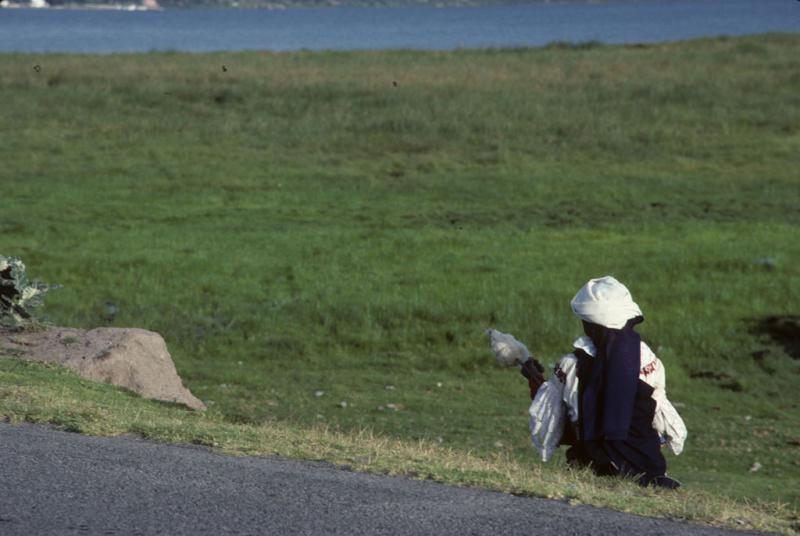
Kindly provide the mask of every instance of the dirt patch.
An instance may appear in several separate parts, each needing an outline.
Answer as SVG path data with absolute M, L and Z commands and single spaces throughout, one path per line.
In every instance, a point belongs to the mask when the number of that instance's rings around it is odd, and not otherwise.
M 745 390 L 743 385 L 737 380 L 726 373 L 715 371 L 696 371 L 689 374 L 690 378 L 695 379 L 705 379 L 713 381 L 720 388 L 736 392 L 741 392 Z
M 800 359 L 800 315 L 778 315 L 762 318 L 757 324 L 754 330 L 755 334 L 765 335 L 769 337 L 772 342 L 782 347 L 787 354 L 795 359 Z

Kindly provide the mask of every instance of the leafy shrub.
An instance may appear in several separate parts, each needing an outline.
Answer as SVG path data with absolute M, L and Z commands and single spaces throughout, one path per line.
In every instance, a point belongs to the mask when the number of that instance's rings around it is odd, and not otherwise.
M 31 311 L 41 305 L 45 293 L 55 287 L 41 282 L 28 280 L 24 263 L 19 258 L 0 256 L 0 326 L 21 327 L 36 321 Z

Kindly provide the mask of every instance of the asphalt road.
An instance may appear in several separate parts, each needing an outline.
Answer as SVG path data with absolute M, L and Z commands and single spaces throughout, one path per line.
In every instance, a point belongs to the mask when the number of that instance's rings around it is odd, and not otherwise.
M 458 488 L 425 481 L 354 473 L 325 464 L 273 458 L 223 456 L 201 447 L 165 445 L 130 437 L 89 437 L 33 425 L 0 425 L 0 536 L 81 534 L 104 535 L 341 534 L 464 535 L 475 534 L 596 535 L 616 534 L 679 535 L 743 534 L 678 522 L 641 517 L 564 502 L 524 498 L 478 489 Z

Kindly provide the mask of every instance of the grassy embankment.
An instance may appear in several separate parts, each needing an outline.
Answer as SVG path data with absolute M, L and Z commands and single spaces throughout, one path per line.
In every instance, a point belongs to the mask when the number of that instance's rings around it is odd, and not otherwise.
M 211 406 L 202 417 L 78 380 L 52 369 L 0 361 L 0 413 L 13 420 L 49 421 L 89 433 L 139 432 L 158 439 L 202 442 L 234 451 L 324 458 L 369 470 L 404 472 L 731 526 L 787 530 L 797 522 L 800 470 L 797 346 L 770 327 L 767 319 L 798 314 L 800 102 L 800 36 L 767 36 L 636 47 L 434 52 L 156 54 L 115 56 L 0 55 L 0 188 L 0 253 L 23 257 L 32 276 L 65 286 L 49 296 L 46 314 L 55 324 L 88 327 L 106 325 L 146 327 L 164 334 L 186 386 Z M 518 335 L 548 364 L 568 349 L 581 327 L 569 312 L 568 299 L 587 278 L 612 273 L 630 286 L 648 318 L 641 330 L 668 368 L 668 391 L 691 430 L 685 454 L 668 458 L 671 473 L 686 483 L 686 492 L 665 496 L 567 471 L 562 461 L 540 466 L 528 444 L 525 382 L 516 373 L 495 368 L 482 330 L 489 325 Z

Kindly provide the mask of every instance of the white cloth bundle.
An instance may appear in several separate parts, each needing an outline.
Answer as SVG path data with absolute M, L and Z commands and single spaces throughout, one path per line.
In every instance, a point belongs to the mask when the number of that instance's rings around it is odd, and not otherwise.
M 580 318 L 588 322 L 614 329 L 620 329 L 626 325 L 627 321 L 638 316 L 643 316 L 639 307 L 633 300 L 628 288 L 610 275 L 600 278 L 592 279 L 581 288 L 571 301 L 572 310 Z
M 532 354 L 525 345 L 516 339 L 513 335 L 504 333 L 490 328 L 484 332 L 491 338 L 491 346 L 494 353 L 496 361 L 503 366 L 509 367 L 517 365 L 521 365 L 526 361 L 531 358 Z
M 562 399 L 563 391 L 563 386 L 557 382 L 547 381 L 540 386 L 534 400 L 529 409 L 531 438 L 534 445 L 540 453 L 543 461 L 547 461 L 551 458 L 558 446 L 563 433 L 566 422 L 565 417 L 565 405 Z

